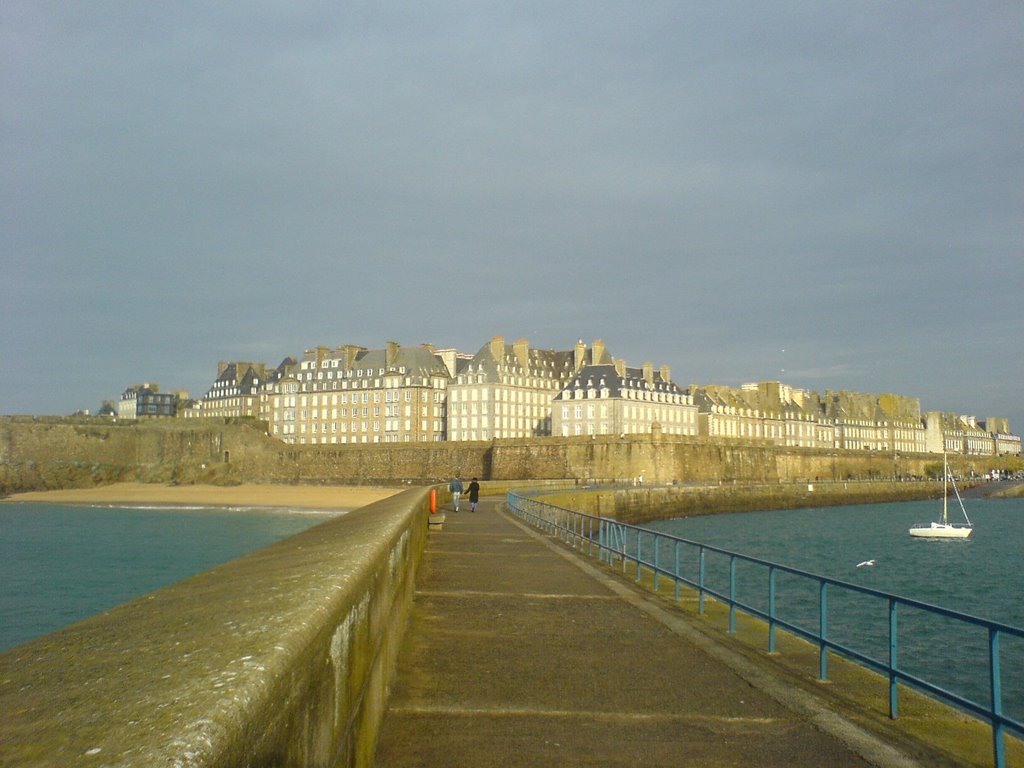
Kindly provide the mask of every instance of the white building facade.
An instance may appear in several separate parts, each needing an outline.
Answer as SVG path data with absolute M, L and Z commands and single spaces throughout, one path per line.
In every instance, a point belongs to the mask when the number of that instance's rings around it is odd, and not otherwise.
M 286 442 L 296 444 L 349 444 L 441 441 L 446 438 L 446 396 L 449 374 L 442 355 L 429 346 L 404 347 L 390 341 L 384 349 L 371 350 L 351 344 L 333 350 L 323 347 L 307 350 L 295 373 L 281 379 L 270 394 L 269 417 L 270 434 Z
M 659 433 L 673 435 L 698 435 L 697 410 L 690 395 L 671 382 L 668 368 L 664 366 L 656 371 L 650 363 L 640 368 L 629 368 L 621 359 L 612 363 L 585 365 L 555 398 L 553 408 L 553 433 L 562 437 Z
M 602 341 L 595 341 L 591 349 L 580 340 L 572 350 L 561 351 L 531 348 L 526 339 L 507 344 L 502 336 L 495 336 L 470 359 L 460 361 L 454 378 L 448 389 L 448 439 L 455 441 L 469 441 L 550 436 L 552 432 L 552 405 L 555 398 L 583 366 L 594 360 L 611 361 Z

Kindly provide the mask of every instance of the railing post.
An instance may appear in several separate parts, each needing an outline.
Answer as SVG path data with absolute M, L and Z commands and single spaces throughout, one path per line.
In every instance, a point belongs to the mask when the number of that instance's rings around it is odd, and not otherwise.
M 653 543 L 654 549 L 653 566 L 654 570 L 653 581 L 653 588 L 655 593 L 658 593 L 660 570 L 660 538 L 658 534 L 654 534 L 654 539 Z
M 680 542 L 677 538 L 674 543 L 674 567 L 675 587 L 674 596 L 676 601 L 680 600 L 680 575 Z
M 638 583 L 641 579 L 641 565 L 642 561 L 641 542 L 642 537 L 640 528 L 635 528 L 636 538 L 636 580 Z
M 1005 768 L 1005 758 L 1002 717 L 1001 676 L 1000 663 L 1000 634 L 996 628 L 989 628 L 990 682 L 994 765 L 998 768 Z
M 624 526 L 618 524 L 617 531 L 619 538 L 621 550 L 621 558 L 622 572 L 625 573 L 627 568 L 628 559 L 627 552 L 627 546 L 628 548 L 626 533 Z
M 703 546 L 701 546 L 699 552 L 698 582 L 699 586 L 698 592 L 699 596 L 699 613 L 704 614 L 705 600 L 704 590 L 705 578 L 705 551 Z
M 819 585 L 819 679 L 823 681 L 827 681 L 827 596 L 827 591 L 828 583 L 820 580 Z
M 898 680 L 897 676 L 898 652 L 898 623 L 897 602 L 890 597 L 889 602 L 889 708 L 889 715 L 891 719 L 898 719 Z
M 769 644 L 768 651 L 770 654 L 775 652 L 776 631 L 775 620 L 776 570 L 774 566 L 769 566 L 769 585 L 768 603 L 769 625 Z
M 728 633 L 735 633 L 736 629 L 736 592 L 737 588 L 736 579 L 736 559 L 735 555 L 731 555 L 729 569 L 729 624 Z

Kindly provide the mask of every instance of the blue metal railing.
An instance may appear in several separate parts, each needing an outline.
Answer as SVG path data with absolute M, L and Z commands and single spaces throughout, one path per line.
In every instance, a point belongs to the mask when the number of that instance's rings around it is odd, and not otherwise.
M 995 768 L 1006 768 L 1004 732 L 1024 735 L 1024 723 L 1003 712 L 1002 638 L 1024 639 L 1024 629 L 992 621 L 678 537 L 549 504 L 518 491 L 507 494 L 507 505 L 517 516 L 591 556 L 610 564 L 620 561 L 623 573 L 635 567 L 635 578 L 639 582 L 645 569 L 652 574 L 654 590 L 658 590 L 662 576 L 673 580 L 677 601 L 683 585 L 697 590 L 698 610 L 703 615 L 707 595 L 728 606 L 728 630 L 735 633 L 737 610 L 768 622 L 768 653 L 776 651 L 776 630 L 781 627 L 818 646 L 819 680 L 828 680 L 828 656 L 831 651 L 880 673 L 888 679 L 889 716 L 894 719 L 899 715 L 898 687 L 901 682 L 982 718 L 991 725 Z M 963 627 L 979 627 L 987 636 L 988 703 L 983 703 L 947 688 L 900 664 L 899 637 L 910 622 L 900 625 L 900 617 L 926 621 L 939 617 Z M 882 650 L 884 660 L 836 639 L 829 626 L 829 603 L 850 601 L 851 596 L 878 602 L 885 608 L 889 632 Z M 759 572 L 764 575 L 768 594 L 740 596 L 739 568 L 744 569 L 744 585 Z M 715 586 L 708 573 L 710 558 L 725 558 L 727 567 L 728 590 Z M 784 598 L 792 612 L 811 620 L 800 623 L 796 618 L 783 618 L 777 603 Z M 692 577 L 684 575 L 684 552 L 688 549 L 694 556 Z M 780 575 L 786 579 L 786 589 L 779 589 Z M 841 625 L 843 616 L 832 616 Z

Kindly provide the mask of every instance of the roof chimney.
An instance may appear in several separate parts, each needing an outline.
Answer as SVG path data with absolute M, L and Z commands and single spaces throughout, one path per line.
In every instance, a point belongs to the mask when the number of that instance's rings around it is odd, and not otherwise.
M 504 337 L 500 335 L 497 335 L 491 338 L 489 352 L 493 359 L 498 362 L 502 360 L 504 353 Z
M 351 368 L 355 363 L 360 352 L 364 349 L 357 345 L 348 344 L 344 347 L 346 355 L 346 367 Z
M 518 339 L 513 346 L 513 350 L 518 363 L 524 372 L 529 372 L 529 344 L 527 339 Z

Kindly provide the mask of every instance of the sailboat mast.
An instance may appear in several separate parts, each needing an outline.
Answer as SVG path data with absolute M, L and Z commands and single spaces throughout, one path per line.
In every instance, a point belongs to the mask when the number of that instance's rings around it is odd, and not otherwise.
M 948 467 L 946 454 L 944 451 L 944 476 L 943 513 L 942 521 L 944 525 L 948 523 Z

